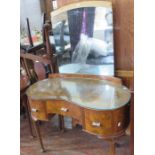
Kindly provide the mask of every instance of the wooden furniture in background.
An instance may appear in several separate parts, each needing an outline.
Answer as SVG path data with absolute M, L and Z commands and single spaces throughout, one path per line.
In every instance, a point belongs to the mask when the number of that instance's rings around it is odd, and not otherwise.
M 33 44 L 31 32 L 29 21 L 28 17 L 26 20 L 27 24 L 27 28 L 29 41 L 31 47 L 33 47 Z
M 34 120 L 38 137 L 42 150 L 45 151 L 40 133 L 38 124 L 38 120 L 48 121 L 50 114 L 59 114 L 65 116 L 69 116 L 79 120 L 82 125 L 84 130 L 89 133 L 96 135 L 101 138 L 110 140 L 110 155 L 115 155 L 115 138 L 116 138 L 124 134 L 124 133 L 129 121 L 129 105 L 127 104 L 130 98 L 130 94 L 126 87 L 121 86 L 121 80 L 117 78 L 113 77 L 97 76 L 86 75 L 52 74 L 49 79 L 42 81 L 31 86 L 27 92 L 28 97 L 30 102 L 32 119 Z M 113 90 L 113 86 L 116 90 L 114 97 L 110 96 L 108 101 L 108 95 L 105 102 L 105 94 L 109 95 L 108 91 Z M 74 86 L 76 86 L 76 94 L 80 94 L 75 96 L 75 92 L 73 90 Z M 44 89 L 44 92 L 40 91 L 39 87 L 40 88 Z M 100 92 L 101 86 L 103 92 Z M 36 86 L 39 84 L 40 87 Z M 111 101 L 111 104 L 108 102 Z M 101 97 L 103 94 L 103 98 Z M 123 100 L 123 102 L 120 101 Z
M 47 72 L 45 69 L 45 65 L 49 65 L 48 66 L 51 71 L 52 69 L 51 61 L 48 59 L 40 56 L 32 55 L 34 54 L 25 53 L 25 51 L 21 51 L 20 56 L 20 61 L 22 70 L 21 72 L 25 71 L 23 72 L 25 73 L 21 73 L 20 82 L 20 92 L 21 104 L 22 106 L 24 102 L 24 105 L 26 112 L 28 120 L 31 136 L 34 137 L 31 120 L 30 113 L 29 103 L 26 95 L 25 94 L 26 91 L 29 86 L 34 83 L 38 81 L 38 80 L 42 80 L 48 77 L 48 74 L 52 72 Z
M 39 80 L 41 80 L 47 78 L 46 74 L 47 74 L 45 69 L 45 65 L 46 67 L 48 64 L 49 70 L 53 71 L 52 70 L 52 65 L 50 59 L 45 58 L 40 56 L 32 55 L 34 54 L 24 53 L 21 51 L 20 55 L 21 61 L 25 70 L 26 70 L 26 72 L 32 84 L 33 83 Z
M 21 55 L 20 55 L 23 60 L 23 64 L 24 64 L 26 70 L 29 77 L 30 78 L 31 78 L 31 74 L 28 68 L 28 62 L 27 64 L 26 59 L 33 61 L 35 68 L 36 70 L 37 68 L 37 73 L 44 75 L 43 74 L 44 70 L 42 69 L 44 68 L 40 66 L 47 65 L 48 65 L 50 69 L 53 73 L 58 73 L 57 62 L 56 54 L 55 56 L 53 53 L 52 48 L 50 44 L 49 38 L 49 34 L 50 26 L 48 23 L 45 23 L 45 13 L 43 16 L 43 27 L 42 34 L 43 32 L 43 37 L 44 43 L 43 41 L 43 46 L 38 45 L 38 46 L 33 47 L 25 51 L 26 50 L 21 50 Z M 36 52 L 41 49 L 43 48 L 44 52 L 43 55 L 33 55 L 38 53 Z M 29 54 L 29 53 L 33 53 L 34 54 Z M 41 69 L 39 72 L 39 68 Z M 36 67 L 39 66 L 41 67 Z
M 27 117 L 29 126 L 30 134 L 33 138 L 34 136 L 32 126 L 30 113 L 29 110 L 30 112 L 29 107 L 28 99 L 25 93 L 27 89 L 30 85 L 30 82 L 27 76 L 22 76 L 21 74 L 20 79 L 20 99 L 21 101 L 20 106 L 23 107 L 23 105 L 26 110 Z
M 49 50 L 46 55 L 40 56 L 35 55 L 28 53 L 24 53 L 26 52 L 21 50 L 20 56 L 21 66 L 22 67 L 24 68 L 27 76 L 30 82 L 29 85 L 30 85 L 36 82 L 47 78 L 49 74 L 56 72 L 56 66 L 57 68 L 55 61 L 56 63 L 56 57 L 49 54 L 51 49 L 45 48 Z M 63 121 L 64 121 L 62 116 L 60 114 L 59 116 L 59 124 L 60 130 L 64 130 Z M 27 98 L 26 99 L 26 110 L 28 114 L 29 112 L 29 104 Z M 32 136 L 33 134 L 32 127 L 30 126 L 30 130 Z M 31 125 L 31 120 L 29 118 L 29 114 L 28 116 L 29 124 Z M 47 37 L 47 32 L 45 35 L 46 39 Z M 53 114 L 52 116 L 54 116 Z M 45 31 L 46 33 L 46 30 Z
M 44 35 L 43 38 L 43 42 L 39 44 L 34 46 L 34 44 L 31 33 L 30 23 L 28 18 L 26 19 L 27 27 L 27 32 L 29 43 L 29 45 L 24 45 L 20 44 L 20 48 L 23 50 L 25 50 L 25 52 L 36 54 L 37 49 L 38 50 L 42 50 L 40 49 L 45 48 L 44 41 Z M 44 24 L 45 19 L 44 21 L 45 17 L 45 14 L 43 14 L 43 15 L 42 19 L 43 17 L 42 23 L 43 21 L 42 26 L 43 28 L 43 26 L 45 23 Z

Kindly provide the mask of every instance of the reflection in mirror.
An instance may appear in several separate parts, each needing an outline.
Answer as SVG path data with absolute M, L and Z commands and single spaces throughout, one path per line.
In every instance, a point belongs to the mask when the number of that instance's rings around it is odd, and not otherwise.
M 114 75 L 114 65 L 113 30 L 113 19 L 111 2 L 97 2 L 91 1 L 91 4 L 88 0 L 88 2 L 81 3 L 77 3 L 81 5 L 69 5 L 52 12 L 51 14 L 52 22 L 53 37 L 52 39 L 55 46 L 55 52 L 59 55 L 58 57 L 59 73 L 80 73 L 84 74 L 107 75 Z M 93 3 L 94 2 L 94 6 Z

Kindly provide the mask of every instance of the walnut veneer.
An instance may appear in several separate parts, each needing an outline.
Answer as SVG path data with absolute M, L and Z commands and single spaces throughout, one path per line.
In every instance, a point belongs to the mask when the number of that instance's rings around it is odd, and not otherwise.
M 29 98 L 32 118 L 36 122 L 39 120 L 44 121 L 48 121 L 51 114 L 58 114 L 62 116 L 69 116 L 80 121 L 83 127 L 83 130 L 89 133 L 96 135 L 101 138 L 112 139 L 124 134 L 126 128 L 129 122 L 129 106 L 130 94 L 129 90 L 125 87 L 121 85 L 121 81 L 117 78 L 113 77 L 100 76 L 82 75 L 52 74 L 54 75 L 50 75 L 50 78 L 45 80 L 40 81 L 34 84 L 28 89 L 27 94 Z M 37 123 L 36 124 L 36 130 L 43 150 L 44 152 L 44 148 Z M 115 154 L 115 148 L 112 140 L 111 147 L 112 151 L 110 151 L 111 154 Z

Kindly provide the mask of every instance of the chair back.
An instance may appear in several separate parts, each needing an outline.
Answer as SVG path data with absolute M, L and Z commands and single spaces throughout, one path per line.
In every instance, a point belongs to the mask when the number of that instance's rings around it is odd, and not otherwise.
M 39 80 L 43 80 L 43 79 L 47 78 L 49 73 L 52 73 L 52 68 L 51 61 L 49 59 L 39 56 L 38 56 L 31 54 L 25 53 L 21 53 L 20 56 L 21 68 L 23 68 L 25 70 L 26 74 L 30 80 L 31 82 L 32 83 L 33 83 Z

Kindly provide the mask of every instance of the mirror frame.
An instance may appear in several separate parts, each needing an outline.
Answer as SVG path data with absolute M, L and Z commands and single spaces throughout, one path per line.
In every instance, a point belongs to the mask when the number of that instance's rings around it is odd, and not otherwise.
M 70 10 L 75 9 L 82 7 L 108 7 L 112 8 L 113 11 L 113 7 L 112 2 L 108 1 L 98 1 L 100 0 L 94 1 L 95 0 L 91 1 L 90 0 L 88 1 L 75 2 L 68 4 L 67 4 L 61 7 L 56 9 L 57 10 L 54 10 L 50 13 L 51 17 L 51 21 L 52 23 L 52 18 L 53 18 L 58 15 L 62 13 Z M 114 18 L 113 19 L 113 42 L 114 58 L 114 65 L 113 63 L 114 68 L 114 72 L 112 76 L 113 77 L 115 77 L 116 72 L 115 57 L 116 53 L 115 55 L 115 46 L 114 39 L 115 41 L 114 37 L 115 39 L 114 30 Z M 113 18 L 114 17 L 113 15 L 112 13 Z M 66 73 L 69 74 L 71 73 Z M 104 76 L 103 74 L 102 76 Z

